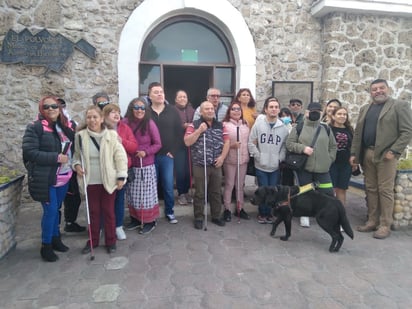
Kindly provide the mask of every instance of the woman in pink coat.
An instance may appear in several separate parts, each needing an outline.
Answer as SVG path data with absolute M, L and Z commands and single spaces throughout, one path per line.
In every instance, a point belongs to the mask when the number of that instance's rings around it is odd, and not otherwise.
M 248 124 L 243 118 L 243 114 L 241 106 L 239 102 L 232 102 L 227 111 L 223 124 L 230 136 L 230 150 L 223 164 L 224 174 L 224 181 L 225 183 L 223 197 L 224 205 L 225 209 L 223 215 L 223 219 L 227 222 L 231 222 L 231 201 L 233 188 L 236 188 L 237 203 L 235 211 L 235 215 L 243 219 L 250 219 L 249 215 L 243 210 L 244 198 L 243 192 L 248 160 L 249 162 L 248 141 L 250 130 Z

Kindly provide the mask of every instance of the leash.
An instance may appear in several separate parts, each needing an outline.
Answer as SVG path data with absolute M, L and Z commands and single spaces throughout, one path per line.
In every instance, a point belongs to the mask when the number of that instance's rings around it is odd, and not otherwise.
M 316 189 L 316 185 L 315 183 L 311 183 L 303 186 L 299 186 L 299 191 L 297 194 L 293 195 L 290 194 L 290 187 L 288 187 L 288 192 L 287 199 L 279 202 L 275 204 L 275 208 L 278 208 L 286 206 L 290 208 L 291 213 L 293 213 L 293 211 L 291 207 L 291 199 L 292 199 L 300 195 L 305 193 Z

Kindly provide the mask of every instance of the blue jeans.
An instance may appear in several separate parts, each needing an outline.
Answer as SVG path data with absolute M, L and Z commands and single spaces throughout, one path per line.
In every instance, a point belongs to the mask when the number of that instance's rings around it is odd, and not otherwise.
M 256 168 L 256 176 L 259 188 L 261 186 L 274 186 L 279 184 L 279 179 L 280 175 L 279 170 L 278 170 L 271 172 L 265 172 Z M 265 204 L 260 204 L 258 208 L 259 215 L 265 217 L 271 216 L 272 212 L 271 211 L 271 207 Z
M 115 219 L 116 227 L 120 227 L 123 225 L 124 213 L 125 194 L 125 190 L 123 187 L 121 190 L 117 190 L 116 192 L 115 205 L 114 209 L 115 211 Z
M 156 155 L 155 158 L 156 175 L 158 180 L 162 186 L 163 190 L 165 209 L 165 215 L 174 214 L 174 209 L 173 211 L 174 203 L 174 159 L 166 155 Z
M 51 244 L 52 241 L 52 237 L 60 236 L 59 226 L 60 218 L 59 211 L 68 189 L 69 183 L 62 186 L 58 187 L 49 186 L 49 202 L 42 202 L 43 212 L 41 223 L 42 233 L 41 237 L 44 244 Z
M 188 147 L 182 146 L 176 153 L 174 160 L 174 166 L 176 174 L 175 176 L 176 180 L 176 186 L 178 194 L 179 195 L 188 193 L 190 186 L 190 166 L 191 162 L 189 162 Z

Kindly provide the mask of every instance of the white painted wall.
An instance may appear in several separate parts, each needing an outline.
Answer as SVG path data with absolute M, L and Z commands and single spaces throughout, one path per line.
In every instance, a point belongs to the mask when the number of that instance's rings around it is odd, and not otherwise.
M 188 14 L 205 18 L 221 29 L 228 39 L 233 49 L 233 53 L 235 58 L 236 72 L 236 89 L 243 88 L 250 88 L 255 97 L 256 77 L 256 55 L 254 42 L 251 34 L 240 12 L 236 9 L 226 0 L 146 0 L 132 12 L 120 35 L 118 60 L 119 100 L 121 110 L 126 110 L 127 106 L 131 99 L 138 96 L 139 76 L 139 63 L 143 44 L 147 36 L 158 24 L 171 17 L 183 14 Z

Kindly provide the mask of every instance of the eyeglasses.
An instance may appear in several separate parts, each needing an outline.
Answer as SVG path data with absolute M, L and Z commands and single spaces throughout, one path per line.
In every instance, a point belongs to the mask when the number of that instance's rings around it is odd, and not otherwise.
M 211 94 L 209 96 L 214 98 L 218 98 L 221 96 L 218 94 Z
M 55 109 L 54 110 L 59 108 L 58 104 L 54 104 L 48 105 L 50 104 L 44 104 L 43 106 L 43 110 L 47 110 L 51 108 L 51 109 Z
M 137 111 L 140 110 L 145 111 L 146 107 L 144 105 L 140 106 L 139 105 L 135 105 L 134 104 L 133 109 Z
M 102 108 L 109 104 L 111 102 L 107 101 L 102 101 L 104 102 L 98 102 L 97 105 L 101 108 Z
M 290 106 L 301 106 L 301 104 L 297 103 L 290 103 Z
M 231 111 L 241 111 L 241 108 L 239 107 L 233 107 L 232 106 Z

